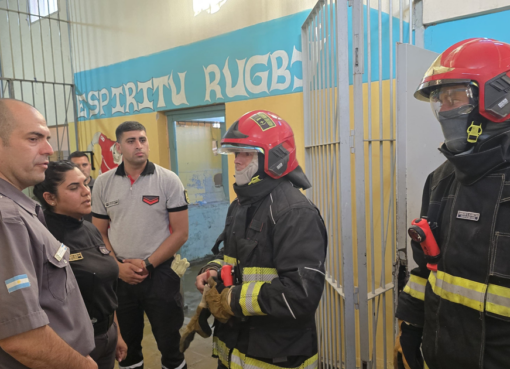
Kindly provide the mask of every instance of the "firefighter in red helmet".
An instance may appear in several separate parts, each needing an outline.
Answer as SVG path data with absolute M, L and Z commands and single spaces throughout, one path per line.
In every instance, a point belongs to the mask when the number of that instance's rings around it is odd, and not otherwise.
M 410 277 L 398 300 L 397 315 L 400 330 L 395 349 L 394 368 L 504 369 L 510 364 L 510 45 L 490 39 L 477 38 L 463 41 L 451 46 L 438 57 L 426 73 L 415 94 L 416 98 L 429 102 L 442 128 L 445 140 L 440 150 L 446 158 L 445 162 L 429 175 L 425 185 L 420 216 L 426 218 L 439 248 L 439 254 L 433 258 L 422 248 L 423 243 L 411 241 L 414 259 L 419 266 L 411 271 Z
M 218 358 L 218 368 L 317 368 L 318 364 L 315 313 L 323 291 L 325 275 L 324 263 L 327 245 L 327 236 L 325 226 L 318 209 L 298 190 L 312 187 L 298 164 L 293 133 L 287 122 L 269 111 L 257 110 L 245 114 L 231 126 L 221 141 L 219 152 L 235 154 L 235 182 L 234 187 L 237 197 L 229 207 L 224 230 L 216 242 L 213 251 L 217 258 L 204 266 L 196 280 L 197 288 L 202 291 L 206 288 L 204 296 L 210 310 L 216 319 L 213 342 L 213 355 Z M 222 281 L 220 269 L 227 265 L 233 266 L 233 286 L 228 286 Z

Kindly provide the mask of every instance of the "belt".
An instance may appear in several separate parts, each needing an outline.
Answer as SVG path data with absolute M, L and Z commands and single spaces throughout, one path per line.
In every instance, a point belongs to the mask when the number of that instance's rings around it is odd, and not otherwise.
M 105 320 L 99 321 L 98 321 L 94 318 L 91 320 L 93 324 L 94 330 L 94 336 L 105 334 L 109 329 L 113 323 L 114 319 L 114 314 L 111 314 L 104 319 Z

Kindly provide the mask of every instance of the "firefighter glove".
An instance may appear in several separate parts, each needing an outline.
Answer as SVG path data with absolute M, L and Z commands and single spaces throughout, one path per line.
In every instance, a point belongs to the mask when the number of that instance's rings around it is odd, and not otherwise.
M 198 333 L 201 337 L 206 338 L 211 337 L 212 331 L 207 320 L 211 314 L 211 313 L 207 307 L 207 304 L 205 300 L 205 293 L 209 290 L 209 286 L 207 284 L 204 289 L 204 294 L 202 295 L 202 299 L 198 306 L 195 314 L 192 318 L 182 334 L 179 347 L 180 352 L 184 353 L 194 339 L 196 333 Z
M 186 258 L 182 259 L 181 258 L 180 254 L 176 254 L 178 255 L 175 255 L 173 262 L 172 260 L 171 268 L 181 279 L 183 275 L 184 275 L 187 269 L 190 265 Z
M 215 318 L 222 323 L 226 323 L 230 318 L 230 317 L 234 315 L 230 306 L 230 299 L 231 287 L 225 287 L 222 283 L 218 283 L 216 277 L 210 277 L 208 281 L 208 285 L 210 289 L 206 292 L 204 289 L 204 294 L 207 305 L 210 311 Z
M 415 326 L 401 320 L 399 320 L 399 331 L 394 350 L 394 369 L 424 369 L 424 361 L 421 352 L 421 348 L 423 328 L 421 327 Z

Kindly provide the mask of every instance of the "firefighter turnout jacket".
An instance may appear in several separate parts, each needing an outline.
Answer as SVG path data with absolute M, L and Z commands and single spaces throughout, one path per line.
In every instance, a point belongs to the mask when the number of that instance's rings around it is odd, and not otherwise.
M 510 131 L 480 142 L 471 153 L 454 156 L 442 146 L 441 150 L 448 160 L 428 176 L 424 189 L 421 216 L 428 216 L 433 232 L 441 251 L 437 272 L 430 272 L 426 266 L 426 260 L 419 244 L 412 242 L 413 256 L 419 267 L 412 270 L 408 283 L 399 297 L 397 317 L 417 327 L 423 327 L 422 350 L 426 365 L 431 369 L 501 369 L 510 366 Z
M 318 209 L 285 177 L 280 179 L 267 178 L 257 183 L 245 186 L 233 185 L 238 196 L 229 207 L 224 230 L 212 251 L 221 257 L 209 263 L 203 269 L 216 269 L 228 263 L 234 267 L 237 282 L 231 294 L 231 308 L 235 315 L 225 324 L 215 321 L 213 353 L 226 368 L 246 367 L 255 368 L 316 368 L 318 364 L 315 314 L 324 288 L 325 272 L 324 264 L 327 245 L 326 230 Z M 224 248 L 219 252 L 219 244 L 224 241 Z

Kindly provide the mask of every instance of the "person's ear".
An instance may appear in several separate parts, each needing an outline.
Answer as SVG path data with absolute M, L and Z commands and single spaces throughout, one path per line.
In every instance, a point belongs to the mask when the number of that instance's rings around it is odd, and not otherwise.
M 120 143 L 116 142 L 115 143 L 115 148 L 119 154 L 122 154 Z
M 57 203 L 56 196 L 48 192 L 44 192 L 43 195 L 44 200 L 51 206 L 54 207 Z

